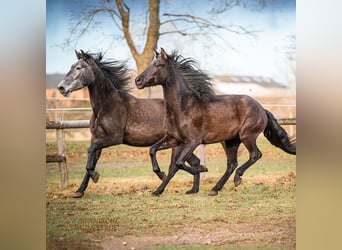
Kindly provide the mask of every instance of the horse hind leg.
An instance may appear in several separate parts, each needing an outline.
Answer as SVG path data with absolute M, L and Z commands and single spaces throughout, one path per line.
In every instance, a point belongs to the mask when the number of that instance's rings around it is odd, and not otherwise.
M 256 137 L 250 137 L 243 140 L 242 139 L 242 143 L 245 145 L 249 152 L 249 157 L 248 161 L 243 164 L 242 166 L 237 169 L 234 178 L 234 183 L 236 187 L 240 185 L 242 181 L 241 175 L 242 177 L 244 173 L 251 165 L 252 165 L 263 156 L 262 155 L 261 151 L 258 148 L 256 144 Z
M 229 140 L 221 143 L 224 149 L 227 156 L 227 168 L 224 174 L 217 183 L 208 194 L 209 196 L 213 196 L 217 195 L 219 190 L 220 191 L 223 187 L 224 185 L 227 181 L 238 165 L 237 156 L 238 149 L 241 142 L 240 139 L 236 138 L 236 139 Z

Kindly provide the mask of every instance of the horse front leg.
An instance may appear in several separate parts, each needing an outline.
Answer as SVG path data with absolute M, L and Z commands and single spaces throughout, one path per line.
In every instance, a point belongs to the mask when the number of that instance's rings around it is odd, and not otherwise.
M 84 196 L 84 193 L 88 185 L 90 179 L 90 175 L 87 170 L 86 172 L 82 182 L 80 186 L 77 190 L 73 196 L 73 198 L 80 198 Z M 100 157 L 102 150 L 102 149 L 98 150 L 97 150 L 95 154 L 96 154 L 94 165 L 95 167 L 97 162 Z
M 87 171 L 94 183 L 97 183 L 99 179 L 100 175 L 95 170 L 97 159 L 96 153 L 97 151 L 107 147 L 119 144 L 115 138 L 112 138 L 108 136 L 108 138 L 99 139 L 91 143 L 91 144 L 88 150 L 88 158 L 86 168 Z
M 157 151 L 167 149 L 173 146 L 175 146 L 179 144 L 176 140 L 169 138 L 171 137 L 165 136 L 163 138 L 156 143 L 150 147 L 150 157 L 151 159 L 153 172 L 155 172 L 158 177 L 163 181 L 167 180 L 166 179 L 166 175 L 165 172 L 161 171 L 159 165 L 157 161 L 156 156 Z
M 156 196 L 160 196 L 164 191 L 166 187 L 169 182 L 173 177 L 179 169 L 176 165 L 175 162 L 179 155 L 183 147 L 183 144 L 179 145 L 179 146 L 172 148 L 171 160 L 169 168 L 168 174 L 161 184 L 157 189 L 157 190 L 152 193 L 152 195 Z
M 193 185 L 193 187 L 185 193 L 188 194 L 193 194 L 198 192 L 199 191 L 200 173 L 201 172 L 207 172 L 208 170 L 206 167 L 200 164 L 200 160 L 196 155 L 192 153 L 189 158 L 189 159 L 186 160 L 190 165 L 193 168 L 198 170 L 199 171 L 194 174 Z
M 195 168 L 191 168 L 187 166 L 184 164 L 185 160 L 185 159 L 184 160 L 182 165 L 176 163 L 181 155 L 183 154 L 185 148 L 185 144 L 181 144 L 172 149 L 171 164 L 170 162 L 169 170 L 168 174 L 166 178 L 156 191 L 151 194 L 158 196 L 162 194 L 170 180 L 171 180 L 179 169 L 185 170 L 186 171 L 194 175 L 194 185 L 192 189 L 187 192 L 187 194 L 194 193 L 198 192 L 199 188 L 199 181 L 201 168 L 199 167 Z M 193 150 L 195 149 L 198 144 L 187 154 L 183 155 L 183 158 L 190 159 L 192 155 Z M 193 161 L 195 159 L 193 158 L 192 158 Z M 198 163 L 199 165 L 199 160 Z
M 149 152 L 152 164 L 152 168 L 153 170 L 159 178 L 163 181 L 166 179 L 166 174 L 162 171 L 160 169 L 159 165 L 157 161 L 156 156 L 157 151 L 162 150 L 168 149 L 175 146 L 179 145 L 178 141 L 167 136 L 164 136 L 162 139 L 150 147 L 150 151 Z M 199 172 L 206 172 L 209 170 L 204 166 L 200 165 L 200 161 L 198 157 L 196 155 L 192 154 L 191 155 L 187 161 L 190 164 L 191 168 L 187 167 L 188 166 L 183 167 L 183 171 L 184 170 L 193 175 L 199 174 L 197 173 Z
M 199 191 L 200 179 L 200 172 L 204 172 L 209 171 L 205 167 L 199 164 L 200 163 L 198 157 L 194 158 L 193 156 L 194 156 L 193 152 L 195 149 L 200 143 L 196 141 L 191 142 L 183 145 L 182 151 L 179 153 L 177 158 L 175 164 L 179 169 L 184 169 L 188 167 L 185 165 L 185 161 L 190 159 L 193 161 L 198 159 L 197 168 L 193 168 L 194 172 L 194 176 L 193 187 L 185 193 L 188 194 L 193 194 L 198 192 Z
M 80 186 L 72 197 L 75 198 L 79 198 L 83 197 L 84 193 L 88 186 L 90 178 L 90 175 L 87 170 L 83 178 L 83 180 Z M 95 165 L 94 163 L 95 167 L 98 160 L 99 160 L 101 155 L 102 149 L 100 149 L 96 151 L 95 156 Z

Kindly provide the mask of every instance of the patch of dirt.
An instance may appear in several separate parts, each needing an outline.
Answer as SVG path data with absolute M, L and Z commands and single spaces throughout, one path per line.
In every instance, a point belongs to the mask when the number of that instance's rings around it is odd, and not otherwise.
M 108 236 L 102 240 L 97 242 L 105 250 L 115 249 L 119 250 L 136 249 L 147 249 L 153 246 L 170 246 L 193 245 L 224 246 L 236 247 L 249 246 L 295 247 L 296 243 L 295 219 L 289 219 L 287 220 L 280 221 L 273 223 L 263 224 L 256 222 L 251 223 L 227 224 L 223 227 L 210 232 L 189 226 L 185 231 L 176 231 L 173 235 L 161 236 L 153 236 L 149 235 L 137 236 L 125 236 L 120 238 L 112 236 Z

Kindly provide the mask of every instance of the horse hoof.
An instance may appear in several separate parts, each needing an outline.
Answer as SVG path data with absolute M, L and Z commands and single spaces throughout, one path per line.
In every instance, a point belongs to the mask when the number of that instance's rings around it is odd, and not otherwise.
M 198 193 L 199 190 L 196 190 L 193 189 L 186 191 L 185 195 L 186 194 L 194 194 Z
M 242 180 L 240 177 L 241 176 L 235 176 L 234 181 L 234 183 L 235 187 L 239 186 L 241 184 Z
M 160 195 L 159 193 L 155 191 L 154 193 L 153 191 L 151 195 L 157 197 L 161 196 Z
M 97 183 L 99 179 L 100 175 L 99 173 L 95 172 L 93 176 L 91 176 L 92 179 L 94 183 Z
M 82 198 L 84 195 L 84 193 L 82 192 L 75 192 L 72 197 L 75 198 Z
M 208 170 L 205 166 L 201 165 L 200 166 L 200 172 L 208 172 Z
M 208 194 L 208 196 L 214 196 L 218 195 L 218 191 L 214 190 L 211 190 Z

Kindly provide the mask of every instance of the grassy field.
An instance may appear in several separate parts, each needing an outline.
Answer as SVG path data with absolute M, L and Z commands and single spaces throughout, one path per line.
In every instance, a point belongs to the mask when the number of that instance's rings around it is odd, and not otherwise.
M 296 175 L 296 157 L 285 153 L 269 144 L 262 136 L 257 142 L 264 156 L 244 174 L 242 184 L 235 189 L 231 178 L 217 197 L 209 197 L 207 194 L 224 172 L 226 159 L 223 150 L 219 144 L 206 146 L 207 164 L 209 172 L 204 174 L 201 180 L 200 193 L 192 195 L 183 194 L 192 187 L 192 175 L 179 171 L 160 197 L 152 197 L 150 193 L 157 188 L 160 182 L 151 169 L 147 148 L 135 148 L 122 145 L 103 150 L 97 169 L 101 176 L 97 185 L 91 182 L 84 197 L 80 199 L 70 198 L 83 178 L 88 142 L 70 142 L 66 144 L 69 175 L 69 188 L 62 190 L 58 188 L 59 178 L 58 165 L 53 163 L 47 164 L 46 181 L 46 197 L 47 249 L 240 249 L 244 250 L 261 249 L 295 249 Z M 165 171 L 168 165 L 170 152 L 166 151 L 156 154 L 161 166 Z M 242 145 L 239 154 L 239 164 L 243 163 L 249 156 Z M 47 143 L 47 153 L 56 153 L 56 145 L 53 143 Z

